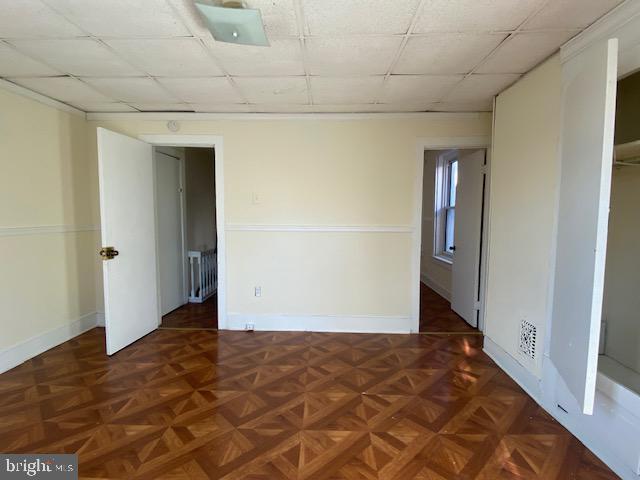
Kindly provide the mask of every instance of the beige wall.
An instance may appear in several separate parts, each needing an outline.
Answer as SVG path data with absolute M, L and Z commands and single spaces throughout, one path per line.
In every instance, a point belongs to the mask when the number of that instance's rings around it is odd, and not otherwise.
M 608 239 L 603 312 L 603 318 L 607 323 L 605 353 L 630 368 L 640 371 L 640 297 L 638 290 L 640 283 L 640 255 L 638 251 L 640 244 L 640 218 L 638 209 L 640 205 L 640 167 L 621 167 L 613 170 Z
M 186 214 L 187 218 L 186 225 L 187 244 L 189 250 L 206 250 L 216 247 L 216 223 L 214 173 L 214 154 L 211 148 L 185 148 L 185 157 Z
M 96 163 L 87 158 L 86 122 L 83 117 L 60 111 L 4 90 L 0 90 L 0 249 L 0 332 L 0 350 L 61 327 L 69 325 L 84 316 L 94 314 L 96 309 L 95 263 L 98 234 L 96 228 Z M 17 232 L 14 227 L 27 227 Z
M 433 288 L 437 288 L 439 293 L 450 300 L 451 292 L 451 265 L 434 258 L 434 224 L 435 192 L 435 181 L 437 162 L 437 156 L 442 151 L 425 151 L 424 158 L 423 185 L 422 222 L 421 270 L 421 276 L 423 280 Z
M 494 124 L 494 137 L 490 173 L 489 249 L 486 306 L 486 335 L 540 378 L 545 334 L 549 324 L 551 297 L 549 287 L 553 274 L 557 188 L 559 179 L 558 156 L 560 126 L 561 72 L 559 59 L 557 55 L 526 75 L 523 79 L 497 97 Z M 534 363 L 518 353 L 519 325 L 523 318 L 537 326 L 537 358 Z
M 182 121 L 180 133 L 220 135 L 224 140 L 225 224 L 237 228 L 227 232 L 228 312 L 245 315 L 297 314 L 318 315 L 410 316 L 411 312 L 412 233 L 292 231 L 237 231 L 242 226 L 312 226 L 320 230 L 331 226 L 411 227 L 414 220 L 414 203 L 418 162 L 416 151 L 418 138 L 490 135 L 491 115 L 473 115 L 447 115 L 410 119 L 404 118 L 349 120 L 274 120 Z M 119 118 L 115 120 L 89 122 L 89 145 L 95 145 L 95 128 L 100 125 L 132 136 L 143 134 L 167 134 L 166 122 Z M 254 297 L 254 286 L 262 286 L 262 298 Z M 92 146 L 93 164 L 96 153 Z M 259 202 L 251 201 L 256 194 Z

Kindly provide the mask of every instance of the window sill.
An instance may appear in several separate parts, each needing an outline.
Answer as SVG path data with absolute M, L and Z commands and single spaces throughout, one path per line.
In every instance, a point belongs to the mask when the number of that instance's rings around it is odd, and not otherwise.
M 451 266 L 453 262 L 452 261 L 452 257 L 447 255 L 442 254 L 440 255 L 433 255 L 433 258 L 438 261 L 443 263 L 449 266 Z

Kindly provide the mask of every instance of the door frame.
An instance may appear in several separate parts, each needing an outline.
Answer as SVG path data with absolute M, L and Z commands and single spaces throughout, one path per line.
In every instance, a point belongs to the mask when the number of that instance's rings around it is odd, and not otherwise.
M 214 162 L 215 174 L 216 227 L 217 245 L 217 275 L 218 281 L 217 290 L 218 330 L 227 329 L 227 306 L 226 286 L 227 282 L 226 269 L 226 241 L 224 207 L 224 172 L 223 137 L 218 135 L 180 134 L 141 134 L 137 138 L 156 147 L 166 146 L 171 147 L 187 147 L 210 148 L 214 149 L 215 158 Z
M 484 210 L 481 241 L 483 246 L 480 259 L 481 265 L 480 277 L 481 289 L 478 324 L 478 330 L 484 331 L 486 279 L 487 275 L 489 215 L 491 147 L 491 135 L 484 136 L 454 137 L 422 137 L 417 139 L 416 154 L 417 164 L 414 193 L 412 255 L 411 275 L 412 281 L 412 322 L 415 333 L 419 332 L 420 312 L 420 280 L 422 229 L 423 177 L 424 173 L 424 152 L 428 150 L 469 149 L 477 148 L 486 150 L 486 161 L 484 203 Z
M 161 153 L 174 158 L 178 161 L 179 165 L 180 211 L 180 235 L 182 258 L 182 299 L 184 304 L 188 303 L 188 274 L 187 269 L 188 251 L 186 235 L 186 182 L 185 153 L 183 147 L 170 147 L 153 145 L 154 174 L 157 175 L 157 160 L 156 153 Z M 160 256 L 159 241 L 159 235 L 156 238 L 158 257 Z M 158 210 L 155 208 L 156 222 L 156 229 L 158 226 Z M 159 262 L 159 258 L 157 259 L 158 271 L 158 275 L 160 275 Z M 157 184 L 153 193 L 157 194 Z M 159 320 L 159 325 L 161 325 L 162 316 Z M 160 286 L 160 276 L 158 280 Z M 156 205 L 157 207 L 157 196 L 156 198 Z M 161 289 L 159 289 L 160 294 L 161 296 Z

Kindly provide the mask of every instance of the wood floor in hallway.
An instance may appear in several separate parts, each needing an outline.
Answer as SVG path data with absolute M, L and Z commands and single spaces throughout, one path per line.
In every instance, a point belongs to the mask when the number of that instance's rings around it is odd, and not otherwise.
M 445 333 L 451 332 L 472 333 L 480 333 L 477 329 L 472 327 L 461 317 L 452 310 L 450 302 L 431 289 L 421 282 L 420 285 L 420 318 L 419 331 L 422 332 L 434 333 L 438 332 Z
M 217 329 L 218 325 L 217 302 L 217 295 L 214 295 L 202 303 L 188 303 L 169 313 L 163 316 L 160 328 L 202 329 Z
M 157 330 L 111 357 L 105 355 L 103 329 L 96 328 L 0 375 L 0 452 L 78 452 L 80 478 L 201 479 L 396 479 L 400 480 L 501 479 L 612 479 L 617 477 L 577 440 L 547 414 L 482 352 L 482 335 L 404 335 L 242 332 L 194 330 Z

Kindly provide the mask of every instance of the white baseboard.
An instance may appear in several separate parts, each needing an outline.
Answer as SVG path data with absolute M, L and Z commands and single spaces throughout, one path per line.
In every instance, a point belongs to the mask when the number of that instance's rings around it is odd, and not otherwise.
M 96 312 L 96 326 L 100 327 L 104 327 L 105 325 L 105 313 L 103 312 Z
M 0 351 L 0 373 L 7 371 L 37 355 L 77 336 L 96 326 L 97 322 L 97 314 L 95 312 L 85 315 L 70 323 L 56 328 L 4 349 Z
M 542 407 L 542 394 L 540 380 L 522 365 L 512 356 L 485 335 L 484 340 L 484 352 L 504 371 L 530 396 Z
M 413 322 L 410 316 L 386 316 L 364 315 L 360 316 L 320 315 L 257 315 L 231 313 L 227 314 L 227 330 L 244 330 L 247 323 L 253 323 L 256 331 L 302 331 L 325 332 L 374 333 L 411 333 Z
M 438 284 L 431 279 L 426 276 L 426 274 L 422 273 L 420 278 L 423 283 L 451 303 L 451 292 L 444 287 Z

